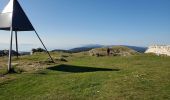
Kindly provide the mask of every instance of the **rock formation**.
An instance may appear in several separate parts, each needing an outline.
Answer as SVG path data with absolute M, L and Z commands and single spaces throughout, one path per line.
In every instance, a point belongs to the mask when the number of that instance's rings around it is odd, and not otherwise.
M 0 50 L 0 57 L 3 56 L 8 56 L 9 54 L 9 50 Z M 12 51 L 12 56 L 16 56 L 17 54 L 17 52 L 13 50 Z M 18 55 L 20 55 L 19 52 Z
M 170 56 L 170 45 L 152 45 L 154 46 L 149 46 L 149 47 L 146 51 L 145 53 L 153 53 L 157 55 L 165 55 Z
M 113 56 L 126 56 L 138 54 L 138 52 L 134 50 L 124 46 L 114 46 L 110 48 L 110 54 L 108 55 Z M 107 48 L 95 48 L 97 49 L 93 49 L 89 51 L 89 54 L 92 56 L 108 56 L 107 52 Z

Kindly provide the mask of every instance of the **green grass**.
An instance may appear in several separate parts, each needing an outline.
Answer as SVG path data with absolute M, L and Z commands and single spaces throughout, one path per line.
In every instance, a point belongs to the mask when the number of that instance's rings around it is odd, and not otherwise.
M 152 55 L 145 55 L 145 54 L 123 57 L 92 57 L 87 55 L 83 55 L 86 53 L 69 54 L 53 53 L 52 56 L 55 57 L 59 57 L 62 55 L 66 55 L 70 56 L 66 58 L 69 62 L 57 62 L 56 64 L 48 63 L 46 62 L 47 56 L 43 54 L 39 54 L 31 56 L 26 56 L 22 57 L 18 60 L 13 58 L 14 62 L 17 62 L 19 67 L 26 68 L 26 72 L 19 74 L 9 74 L 4 76 L 0 78 L 0 100 L 62 100 L 117 100 L 170 100 L 170 57 L 160 57 Z M 5 61 L 7 58 L 0 58 L 0 61 Z M 0 69 L 0 70 L 4 70 L 6 68 L 4 67 Z M 34 69 L 38 66 L 38 69 Z

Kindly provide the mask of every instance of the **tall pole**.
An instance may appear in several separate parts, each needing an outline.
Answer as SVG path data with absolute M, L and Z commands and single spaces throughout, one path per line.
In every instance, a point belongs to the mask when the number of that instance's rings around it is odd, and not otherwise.
M 54 61 L 47 49 L 43 42 L 38 34 L 36 30 L 34 30 L 38 38 L 42 44 L 45 49 L 46 52 L 49 56 L 52 62 L 54 62 Z
M 17 35 L 17 31 L 15 31 L 15 34 L 16 46 L 17 57 L 17 59 L 19 55 L 18 50 L 18 40 Z
M 8 67 L 8 72 L 11 72 L 12 70 L 12 66 L 11 62 L 12 58 L 12 46 L 13 34 L 13 28 L 11 26 L 10 31 L 10 45 L 9 54 Z

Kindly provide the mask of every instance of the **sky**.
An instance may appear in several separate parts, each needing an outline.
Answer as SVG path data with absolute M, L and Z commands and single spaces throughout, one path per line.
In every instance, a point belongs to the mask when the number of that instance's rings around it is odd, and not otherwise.
M 170 0 L 18 0 L 32 23 L 44 42 L 48 49 L 67 49 L 71 48 L 85 45 L 90 44 L 113 45 L 122 45 L 141 46 L 145 46 L 145 47 L 156 44 L 163 45 L 170 45 L 170 38 Z M 39 41 L 34 32 L 18 32 L 19 50 L 30 50 L 33 48 L 42 47 Z M 0 49 L 8 49 L 10 40 L 10 35 L 8 31 L 0 31 Z M 9 0 L 0 0 L 0 12 L 5 6 Z

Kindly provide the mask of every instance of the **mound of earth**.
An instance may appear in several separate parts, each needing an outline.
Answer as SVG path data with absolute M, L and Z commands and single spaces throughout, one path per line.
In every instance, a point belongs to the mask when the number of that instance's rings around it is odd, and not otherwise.
M 113 56 L 126 56 L 138 54 L 138 52 L 134 50 L 124 46 L 112 46 L 114 47 L 108 49 L 110 49 L 110 54 L 108 55 Z M 92 56 L 107 56 L 108 54 L 107 53 L 107 49 L 109 48 L 95 48 L 97 49 L 93 49 L 89 51 L 89 54 Z

